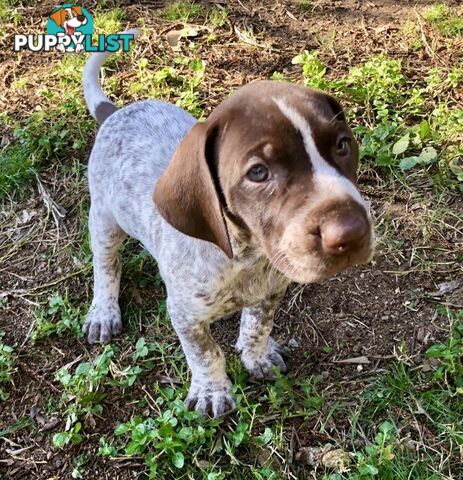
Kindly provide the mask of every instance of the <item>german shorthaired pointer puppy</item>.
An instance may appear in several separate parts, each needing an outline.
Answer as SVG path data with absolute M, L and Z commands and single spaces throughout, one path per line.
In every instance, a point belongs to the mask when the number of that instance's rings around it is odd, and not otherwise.
M 84 71 L 84 93 L 90 112 L 102 124 L 90 157 L 88 170 L 91 201 L 89 222 L 94 269 L 94 297 L 84 328 L 90 342 L 108 342 L 123 329 L 118 301 L 121 267 L 119 248 L 128 235 L 137 238 L 155 258 L 166 286 L 168 312 L 182 345 L 192 376 L 186 405 L 214 418 L 235 407 L 230 381 L 226 373 L 224 354 L 211 336 L 210 325 L 216 320 L 241 310 L 240 332 L 236 347 L 247 370 L 257 379 L 272 379 L 274 366 L 286 370 L 280 348 L 270 335 L 275 311 L 290 282 L 312 283 L 327 278 L 350 266 L 370 261 L 374 247 L 373 229 L 368 205 L 362 198 L 356 186 L 358 148 L 339 103 L 327 94 L 292 84 L 274 81 L 257 81 L 241 88 L 217 107 L 205 122 L 199 122 L 179 107 L 159 101 L 142 101 L 117 109 L 104 94 L 99 85 L 99 69 L 108 54 L 98 53 L 91 57 Z

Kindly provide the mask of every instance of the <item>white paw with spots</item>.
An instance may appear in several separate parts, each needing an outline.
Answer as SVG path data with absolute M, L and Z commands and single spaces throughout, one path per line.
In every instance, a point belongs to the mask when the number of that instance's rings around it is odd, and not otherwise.
M 186 407 L 190 410 L 198 410 L 203 416 L 207 416 L 214 418 L 227 413 L 234 409 L 236 405 L 231 392 L 232 386 L 231 381 L 226 377 L 222 382 L 203 382 L 193 379 L 185 403 Z
M 281 372 L 286 372 L 286 366 L 281 354 L 282 348 L 273 338 L 269 337 L 266 347 L 263 349 L 241 347 L 237 345 L 237 350 L 241 352 L 241 359 L 243 364 L 254 379 L 258 380 L 267 379 L 271 380 L 275 378 L 274 368 L 278 366 Z
M 97 302 L 94 301 L 90 309 L 85 324 L 84 322 L 83 331 L 87 336 L 90 344 L 99 342 L 103 343 L 107 343 L 111 341 L 112 337 L 120 334 L 122 330 L 122 325 L 120 308 L 117 301 Z

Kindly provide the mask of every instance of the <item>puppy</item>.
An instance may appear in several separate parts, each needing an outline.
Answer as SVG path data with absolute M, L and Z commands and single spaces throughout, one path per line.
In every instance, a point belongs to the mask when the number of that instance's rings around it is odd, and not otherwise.
M 241 88 L 217 107 L 205 122 L 201 123 L 177 106 L 159 101 L 140 101 L 118 110 L 104 94 L 98 83 L 99 69 L 108 54 L 97 53 L 90 58 L 84 72 L 84 94 L 91 114 L 102 124 L 90 157 L 88 171 L 91 200 L 89 223 L 94 270 L 94 297 L 84 328 L 90 342 L 108 342 L 123 329 L 118 302 L 121 262 L 118 251 L 126 236 L 136 237 L 155 258 L 167 290 L 167 305 L 170 318 L 180 340 L 191 372 L 191 384 L 185 405 L 213 417 L 223 414 L 235 405 L 222 351 L 211 336 L 210 325 L 216 320 L 241 310 L 240 332 L 236 347 L 247 370 L 257 379 L 272 379 L 274 367 L 285 368 L 279 345 L 270 337 L 274 314 L 290 282 L 312 283 L 325 279 L 351 266 L 369 261 L 374 251 L 373 229 L 368 204 L 362 199 L 356 184 L 358 148 L 339 103 L 327 94 L 300 86 L 277 81 L 257 81 Z

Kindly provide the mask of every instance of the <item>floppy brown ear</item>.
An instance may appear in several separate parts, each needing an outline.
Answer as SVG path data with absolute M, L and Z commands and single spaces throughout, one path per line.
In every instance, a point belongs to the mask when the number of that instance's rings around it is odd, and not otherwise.
M 72 7 L 72 9 L 76 14 L 77 15 L 83 15 L 82 11 L 82 7 L 76 5 Z
M 218 128 L 209 126 L 207 122 L 195 124 L 191 130 L 178 147 L 167 168 L 157 183 L 153 197 L 155 204 L 163 218 L 176 229 L 187 235 L 214 243 L 222 249 L 230 259 L 233 255 L 228 233 L 222 210 L 222 194 L 217 173 L 217 144 Z
M 50 17 L 57 25 L 62 26 L 63 26 L 64 20 L 65 11 L 62 8 L 58 10 L 50 15 Z

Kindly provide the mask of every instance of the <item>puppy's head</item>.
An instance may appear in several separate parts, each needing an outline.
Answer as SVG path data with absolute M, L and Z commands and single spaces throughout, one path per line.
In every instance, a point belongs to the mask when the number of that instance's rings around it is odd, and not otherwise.
M 244 87 L 221 104 L 205 122 L 196 124 L 178 148 L 169 166 L 156 186 L 154 200 L 163 217 L 181 232 L 217 244 L 230 258 L 232 254 L 227 223 L 257 249 L 261 249 L 275 267 L 292 280 L 305 283 L 323 279 L 352 265 L 366 262 L 371 258 L 374 246 L 372 223 L 368 207 L 356 187 L 358 148 L 338 101 L 324 93 L 281 82 L 259 81 Z

